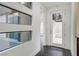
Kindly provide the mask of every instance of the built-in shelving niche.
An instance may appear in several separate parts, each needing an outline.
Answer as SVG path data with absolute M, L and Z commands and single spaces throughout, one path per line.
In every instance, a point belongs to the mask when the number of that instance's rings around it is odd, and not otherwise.
M 16 25 L 14 24 L 19 25 L 27 25 L 32 26 L 32 15 L 27 14 L 20 11 L 16 10 L 12 8 L 10 8 L 4 5 L 0 5 L 0 24 L 6 24 L 4 25 L 9 24 L 11 24 Z M 0 51 L 4 51 L 5 50 L 16 46 L 22 44 L 31 40 L 32 40 L 32 30 L 24 31 L 18 31 L 20 30 L 12 32 L 11 31 L 7 32 L 0 32 Z M 30 8 L 30 7 L 29 6 L 29 8 Z
M 27 31 L 21 32 L 17 31 L 19 32 L 12 32 L 0 33 L 0 52 L 13 47 L 17 46 L 26 42 L 32 40 L 32 31 Z
M 12 24 L 16 24 L 27 25 L 32 25 L 32 15 L 25 14 L 21 12 L 16 11 L 16 10 L 5 7 L 0 5 L 0 23 Z

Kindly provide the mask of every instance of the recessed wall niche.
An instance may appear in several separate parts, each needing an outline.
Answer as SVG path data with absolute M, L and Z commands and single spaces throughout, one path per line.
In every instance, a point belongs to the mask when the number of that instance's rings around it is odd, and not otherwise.
M 0 5 L 0 23 L 12 24 L 16 24 L 27 25 L 32 25 L 32 16 L 27 14 L 25 14 L 21 12 L 16 11 L 16 10 L 5 7 Z
M 0 52 L 4 51 L 5 50 L 17 46 L 26 42 L 28 42 L 28 41 L 32 40 L 32 30 L 29 29 L 28 31 L 23 31 L 23 30 L 22 31 L 18 30 L 16 31 L 16 29 L 14 29 L 15 31 L 10 31 L 10 30 L 8 30 L 8 32 L 6 32 L 4 31 L 4 32 L 0 32 Z M 15 25 L 16 24 L 16 25 L 27 25 L 27 26 L 30 25 L 31 26 L 32 25 L 32 16 L 28 14 L 22 12 L 12 8 L 6 6 L 8 6 L 0 5 L 0 23 L 2 26 L 3 24 L 6 25 L 6 24 L 12 24 Z M 9 25 L 8 26 L 10 26 L 9 29 L 13 28 Z M 7 30 L 5 29 L 5 30 Z M 11 28 L 10 28 L 11 27 Z M 18 27 L 17 27 L 18 28 Z M 27 29 L 27 28 L 26 28 Z
M 32 40 L 32 31 L 26 31 L 22 32 L 12 32 L 0 33 L 0 52 L 5 50 L 16 46 L 24 43 L 30 40 Z

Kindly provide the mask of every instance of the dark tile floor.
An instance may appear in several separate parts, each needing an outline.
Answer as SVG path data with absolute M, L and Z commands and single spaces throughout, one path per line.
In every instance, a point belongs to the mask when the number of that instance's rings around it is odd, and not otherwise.
M 71 54 L 70 50 L 68 50 L 63 48 L 55 47 L 48 46 L 44 46 L 44 48 L 35 56 L 71 56 Z

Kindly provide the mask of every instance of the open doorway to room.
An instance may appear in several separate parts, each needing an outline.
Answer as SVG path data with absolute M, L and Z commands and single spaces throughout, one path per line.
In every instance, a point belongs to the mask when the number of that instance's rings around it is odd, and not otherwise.
M 53 13 L 51 15 L 51 41 L 50 39 L 51 46 L 62 47 L 63 49 L 64 44 L 64 40 L 62 35 L 64 34 L 63 31 L 63 27 L 62 29 L 63 25 L 63 15 L 64 15 L 62 11 L 63 10 L 57 10 L 53 11 Z

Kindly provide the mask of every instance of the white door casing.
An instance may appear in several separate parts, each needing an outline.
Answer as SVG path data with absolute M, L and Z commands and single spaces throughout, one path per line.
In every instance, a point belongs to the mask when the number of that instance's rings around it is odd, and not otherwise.
M 64 11 L 61 9 L 57 9 L 59 10 L 52 10 L 50 16 L 51 16 L 50 21 L 50 45 L 53 46 L 60 47 L 64 48 L 65 46 L 64 42 L 65 42 L 64 36 L 65 38 L 64 27 Z M 54 34 L 53 36 L 54 32 L 54 28 L 53 30 L 54 24 L 53 26 L 54 22 L 52 19 L 52 14 L 54 14 L 55 13 L 60 13 L 62 16 L 62 35 L 61 33 L 62 37 L 61 35 L 62 39 L 62 44 L 57 44 L 52 42 L 55 42 L 53 41 L 54 39 L 53 38 Z M 57 26 L 58 26 L 58 25 L 57 24 Z

